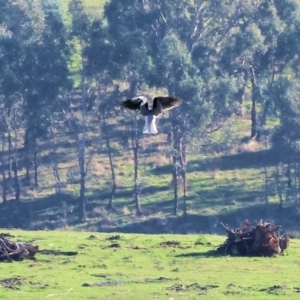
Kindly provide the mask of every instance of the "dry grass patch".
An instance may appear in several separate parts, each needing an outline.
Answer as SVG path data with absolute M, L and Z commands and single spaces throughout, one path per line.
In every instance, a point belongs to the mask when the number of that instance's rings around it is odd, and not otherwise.
M 126 206 L 125 205 L 122 209 L 122 212 L 124 216 L 132 215 L 131 214 L 131 213 L 130 209 Z
M 144 159 L 144 163 L 149 165 L 158 166 L 162 166 L 170 164 L 171 162 L 170 158 L 169 158 L 164 155 L 157 155 L 153 156 L 149 156 Z

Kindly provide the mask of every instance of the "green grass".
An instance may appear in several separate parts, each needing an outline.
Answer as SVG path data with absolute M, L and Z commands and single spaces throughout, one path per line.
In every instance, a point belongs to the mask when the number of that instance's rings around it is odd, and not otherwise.
M 140 196 L 140 200 L 144 216 L 140 217 L 136 216 L 132 193 L 133 183 L 133 166 L 132 153 L 128 150 L 117 152 L 114 156 L 115 171 L 117 178 L 117 188 L 114 203 L 116 212 L 106 211 L 111 185 L 110 171 L 107 154 L 101 150 L 94 155 L 87 173 L 86 182 L 86 194 L 88 201 L 88 221 L 83 224 L 77 224 L 77 212 L 69 212 L 68 217 L 68 224 L 72 229 L 97 230 L 103 230 L 107 227 L 112 227 L 117 230 L 135 223 L 145 223 L 154 218 L 168 218 L 173 210 L 172 165 L 164 134 L 152 137 L 142 137 L 141 144 L 139 172 L 140 180 L 144 185 Z M 287 226 L 283 219 L 284 215 L 274 214 L 270 210 L 266 216 L 260 209 L 265 202 L 263 165 L 264 161 L 264 156 L 258 152 L 237 153 L 237 144 L 231 143 L 222 149 L 221 145 L 227 143 L 221 138 L 213 142 L 222 150 L 206 156 L 202 153 L 195 152 L 189 159 L 187 178 L 188 186 L 187 209 L 189 215 L 203 217 L 210 216 L 214 218 L 238 218 L 238 223 L 244 214 L 240 213 L 248 210 L 249 214 L 245 218 L 271 218 L 276 216 L 276 223 Z M 54 228 L 49 226 L 48 221 L 59 221 L 61 217 L 59 213 L 59 202 L 55 199 L 54 178 L 52 172 L 51 158 L 45 150 L 41 155 L 43 163 L 39 167 L 39 186 L 36 190 L 22 185 L 21 200 L 30 208 L 32 213 L 30 228 Z M 75 181 L 78 174 L 78 167 L 75 143 L 64 132 L 60 135 L 56 137 L 56 142 L 61 144 L 58 149 L 60 178 L 62 183 L 63 200 L 68 202 L 70 206 L 76 206 L 79 192 L 79 183 Z M 233 134 L 233 140 L 238 140 L 242 137 L 236 137 L 245 120 L 240 118 L 234 121 L 238 128 Z M 269 203 L 275 203 L 274 208 L 278 202 L 275 190 L 270 188 L 269 195 Z M 182 187 L 179 186 L 179 216 L 183 211 Z M 274 169 L 274 163 L 269 156 L 268 166 L 269 177 Z M 92 143 L 98 141 L 90 131 L 89 136 L 90 141 L 88 151 L 93 147 Z M 148 153 L 148 146 L 153 149 L 157 146 L 160 150 L 154 155 Z M 250 208 L 257 209 L 257 213 L 250 214 Z M 169 230 L 177 230 L 179 226 L 175 225 Z M 120 145 L 115 144 L 116 149 L 122 150 Z M 270 186 L 274 180 L 270 176 L 269 181 Z M 24 168 L 19 174 L 24 177 Z M 8 217 L 7 213 L 2 211 L 3 216 Z M 10 197 L 15 197 L 11 192 Z M 66 148 L 68 153 L 66 157 Z
M 291 240 L 287 255 L 273 258 L 256 257 L 246 258 L 213 255 L 212 250 L 225 240 L 225 236 L 208 235 L 202 236 L 203 245 L 195 245 L 195 241 L 200 237 L 196 235 L 133 235 L 121 234 L 119 240 L 107 240 L 112 234 L 77 232 L 65 232 L 55 231 L 51 232 L 14 230 L 9 232 L 15 236 L 11 239 L 15 241 L 28 242 L 39 245 L 40 249 L 67 251 L 78 251 L 78 255 L 74 256 L 37 254 L 37 262 L 25 260 L 21 262 L 1 263 L 0 288 L 0 299 L 12 299 L 16 298 L 29 299 L 178 299 L 215 299 L 273 299 L 277 296 L 281 299 L 298 299 L 300 287 L 298 273 L 300 254 L 299 250 L 300 244 L 299 240 Z M 22 284 L 3 287 L 3 280 L 10 278 L 22 278 Z M 163 247 L 159 244 L 166 241 L 179 241 L 181 246 Z M 121 247 L 115 248 L 108 247 L 114 243 L 118 243 Z
M 103 13 L 103 8 L 105 3 L 109 1 L 107 0 L 82 0 L 83 5 L 84 5 L 86 10 L 91 16 L 96 17 L 101 17 Z M 68 5 L 71 0 L 64 0 L 60 2 L 61 7 L 63 8 L 64 12 L 67 12 L 68 8 Z

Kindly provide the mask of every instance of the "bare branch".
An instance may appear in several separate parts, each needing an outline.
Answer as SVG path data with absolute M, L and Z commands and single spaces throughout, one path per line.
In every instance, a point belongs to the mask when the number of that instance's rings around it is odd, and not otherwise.
M 217 127 L 207 132 L 207 136 L 208 135 L 212 133 L 217 131 L 223 127 L 223 123 L 222 125 L 220 125 Z

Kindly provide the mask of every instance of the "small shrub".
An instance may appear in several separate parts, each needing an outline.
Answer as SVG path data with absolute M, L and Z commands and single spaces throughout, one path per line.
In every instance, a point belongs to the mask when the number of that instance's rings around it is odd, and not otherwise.
M 198 239 L 195 241 L 194 245 L 200 245 L 207 246 L 211 246 L 211 243 L 207 241 L 207 239 L 202 235 L 200 235 Z

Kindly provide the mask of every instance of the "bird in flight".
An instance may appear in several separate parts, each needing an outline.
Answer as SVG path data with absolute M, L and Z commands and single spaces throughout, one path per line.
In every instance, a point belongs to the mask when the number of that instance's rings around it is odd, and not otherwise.
M 139 110 L 141 114 L 145 117 L 145 125 L 143 129 L 143 134 L 157 134 L 158 132 L 156 125 L 156 118 L 164 111 L 172 109 L 180 105 L 183 100 L 173 97 L 156 97 L 153 99 L 149 96 L 139 96 L 134 98 L 125 100 L 120 103 L 121 107 L 126 108 L 132 110 Z

